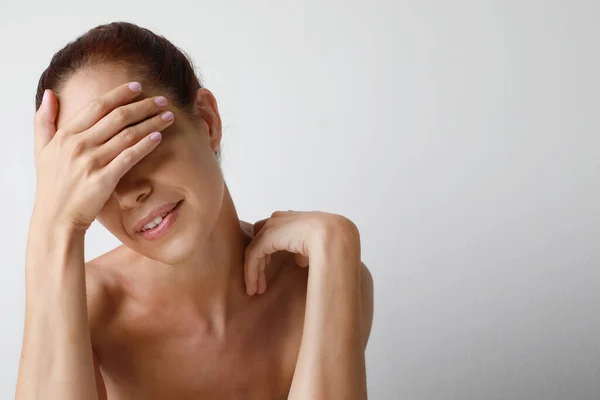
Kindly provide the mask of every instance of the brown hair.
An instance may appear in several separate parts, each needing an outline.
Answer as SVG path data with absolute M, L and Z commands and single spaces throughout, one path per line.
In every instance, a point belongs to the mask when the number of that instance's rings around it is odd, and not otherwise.
M 132 23 L 119 21 L 97 26 L 70 42 L 53 56 L 48 67 L 43 72 L 38 83 L 35 101 L 35 109 L 39 109 L 45 88 L 58 92 L 72 75 L 80 69 L 96 66 L 105 63 L 110 63 L 124 66 L 152 88 L 167 91 L 174 105 L 189 114 L 193 114 L 193 107 L 196 90 L 203 87 L 197 75 L 190 57 L 164 37 Z

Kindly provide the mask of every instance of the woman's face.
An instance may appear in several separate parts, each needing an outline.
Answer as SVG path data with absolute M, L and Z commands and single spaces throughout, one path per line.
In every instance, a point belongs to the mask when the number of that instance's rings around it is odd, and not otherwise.
M 175 114 L 174 122 L 162 131 L 163 137 L 158 146 L 124 175 L 98 215 L 97 220 L 125 245 L 133 250 L 150 258 L 172 264 L 185 261 L 210 234 L 220 212 L 224 193 L 224 180 L 215 152 L 219 148 L 221 136 L 221 124 L 215 99 L 207 89 L 200 89 L 196 96 L 197 115 L 193 117 L 185 114 L 171 103 L 170 95 L 165 92 L 150 92 L 145 87 L 135 101 L 161 94 L 169 100 L 168 109 Z M 71 76 L 58 95 L 59 102 L 58 129 L 65 124 L 82 108 L 95 98 L 122 84 L 135 80 L 123 67 L 105 65 L 101 67 L 81 71 Z M 135 225 L 151 211 L 158 207 L 179 201 L 176 220 L 166 233 L 156 240 L 148 240 L 135 232 Z

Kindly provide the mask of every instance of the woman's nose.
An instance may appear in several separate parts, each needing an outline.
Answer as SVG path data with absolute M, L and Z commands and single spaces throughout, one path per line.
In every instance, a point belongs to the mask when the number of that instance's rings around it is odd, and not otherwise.
M 127 209 L 132 208 L 143 202 L 146 197 L 151 193 L 151 186 L 149 182 L 139 182 L 134 184 L 125 182 L 121 180 L 115 189 L 114 194 L 121 209 Z

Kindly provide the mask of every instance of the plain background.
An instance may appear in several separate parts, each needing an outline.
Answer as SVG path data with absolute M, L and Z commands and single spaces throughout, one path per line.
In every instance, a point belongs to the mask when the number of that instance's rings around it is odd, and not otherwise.
M 190 54 L 205 85 L 215 93 L 224 125 L 223 169 L 241 218 L 253 222 L 279 209 L 320 210 L 343 214 L 356 222 L 362 233 L 363 257 L 375 280 L 375 317 L 367 357 L 369 394 L 371 399 L 476 399 L 579 400 L 600 398 L 600 116 L 599 1 L 585 1 L 443 1 L 254 1 L 84 2 L 3 2 L 0 11 L 0 106 L 2 111 L 1 208 L 5 212 L 0 232 L 3 274 L 0 284 L 0 399 L 13 398 L 23 332 L 25 243 L 35 192 L 32 121 L 37 80 L 53 54 L 69 41 L 98 24 L 119 20 L 134 22 L 163 35 Z M 121 244 L 97 222 L 86 235 L 86 261 Z

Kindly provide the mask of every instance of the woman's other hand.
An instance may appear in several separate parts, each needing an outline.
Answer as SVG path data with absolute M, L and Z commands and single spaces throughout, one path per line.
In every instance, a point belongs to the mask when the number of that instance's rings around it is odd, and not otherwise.
M 246 248 L 245 267 L 246 288 L 248 295 L 261 294 L 266 291 L 266 281 L 265 268 L 269 263 L 271 254 L 277 251 L 284 250 L 295 254 L 296 264 L 301 267 L 308 267 L 312 257 L 319 257 L 326 252 L 343 252 L 345 257 L 358 267 L 362 265 L 360 258 L 360 241 L 358 229 L 352 221 L 340 215 L 322 212 L 278 211 L 272 214 L 270 218 L 258 221 L 254 225 L 254 237 Z

